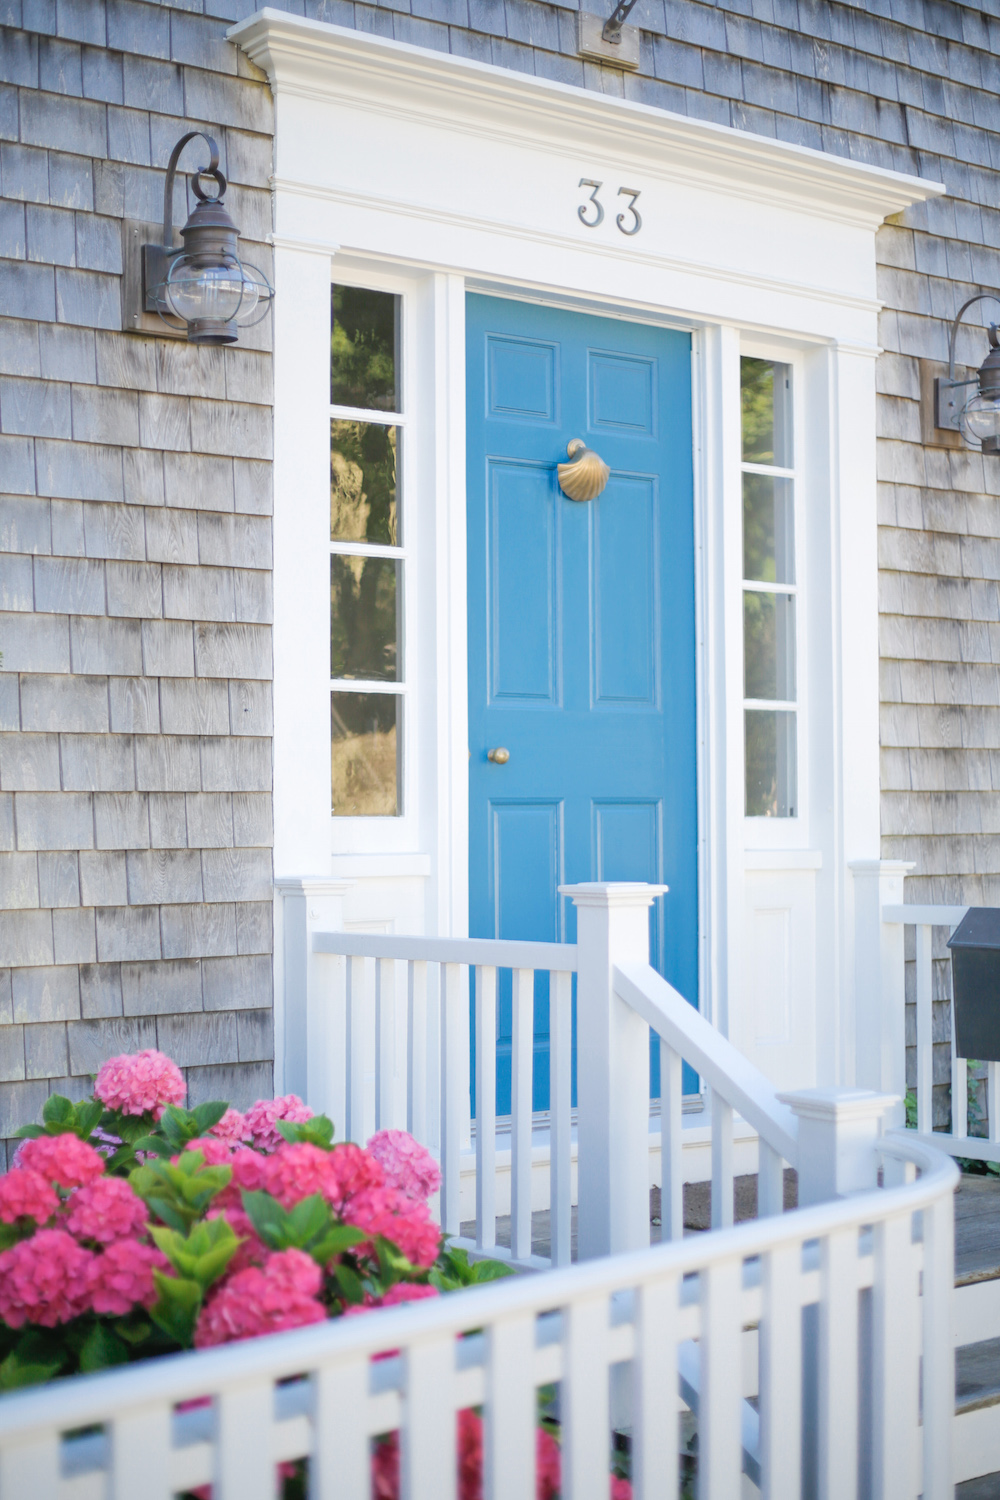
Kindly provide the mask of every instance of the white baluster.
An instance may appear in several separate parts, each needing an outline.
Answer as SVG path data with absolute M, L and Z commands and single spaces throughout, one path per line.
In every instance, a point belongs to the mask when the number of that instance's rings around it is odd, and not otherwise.
M 968 1064 L 966 1059 L 959 1057 L 957 1051 L 957 1036 L 954 997 L 950 1005 L 951 1051 L 951 1133 L 961 1139 L 968 1135 Z
M 659 1040 L 661 1092 L 660 1127 L 661 1147 L 661 1241 L 683 1238 L 682 1102 L 682 1075 L 683 1063 L 680 1054 Z
M 407 1129 L 423 1145 L 428 1146 L 428 1093 L 427 1082 L 428 1064 L 427 965 L 425 961 L 410 961 L 408 965 L 407 1100 Z
M 171 1408 L 165 1400 L 154 1404 L 117 1415 L 110 1427 L 110 1500 L 134 1500 L 135 1496 L 142 1495 L 143 1500 L 172 1500 L 172 1487 L 170 1480 L 170 1432 Z M 40 1494 L 36 1486 L 32 1493 Z
M 676 1500 L 679 1480 L 677 1389 L 677 1322 L 679 1277 L 674 1273 L 644 1284 L 636 1293 L 635 1321 L 636 1335 L 636 1356 L 633 1362 L 634 1419 L 633 1428 L 632 1470 L 633 1494 L 639 1500 Z
M 521 1500 L 535 1494 L 536 1400 L 533 1384 L 525 1376 L 533 1363 L 535 1348 L 535 1319 L 529 1313 L 496 1321 L 489 1330 L 487 1363 L 483 1479 L 484 1500 Z
M 375 1109 L 376 1130 L 391 1128 L 395 1125 L 395 1043 L 397 1029 L 395 1013 L 395 964 L 393 960 L 376 959 L 375 997 L 376 1052 Z
M 763 1307 L 759 1334 L 760 1446 L 763 1500 L 797 1500 L 801 1487 L 802 1324 L 801 1293 L 801 1246 L 796 1242 L 771 1249 L 762 1256 Z
M 874 1279 L 872 1291 L 873 1335 L 873 1471 L 871 1493 L 874 1500 L 889 1500 L 914 1494 L 914 1458 L 917 1447 L 917 1328 L 916 1281 L 913 1266 L 910 1214 L 903 1214 L 874 1225 Z
M 569 1265 L 571 1259 L 571 1127 L 572 1037 L 572 973 L 555 971 L 550 977 L 550 1213 L 551 1257 L 553 1266 Z
M 401 1433 L 401 1500 L 455 1500 L 457 1471 L 456 1415 L 454 1405 L 454 1338 L 446 1336 L 417 1341 L 406 1350 L 406 1396 Z M 367 1489 L 358 1500 L 367 1500 Z
M 1000 1063 L 991 1060 L 987 1065 L 988 1130 L 988 1139 L 992 1142 L 1000 1141 Z
M 609 1487 L 610 1406 L 609 1400 L 608 1331 L 608 1300 L 606 1294 L 592 1297 L 578 1296 L 564 1311 L 564 1358 L 560 1397 L 562 1424 L 562 1495 L 565 1500 L 607 1500 Z
M 923 1266 L 921 1282 L 922 1298 L 922 1392 L 923 1450 L 922 1494 L 928 1500 L 953 1494 L 952 1443 L 955 1379 L 955 1359 L 952 1329 L 954 1270 L 954 1211 L 951 1199 L 937 1200 L 922 1211 Z
M 476 1035 L 475 1039 L 476 1075 L 476 1243 L 481 1248 L 493 1248 L 496 1243 L 496 969 L 492 967 L 477 967 L 475 976 Z
M 698 1425 L 699 1500 L 732 1500 L 740 1494 L 741 1458 L 741 1381 L 742 1373 L 741 1262 L 736 1258 L 718 1263 L 701 1272 L 701 1383 Z
M 917 1112 L 917 1129 L 922 1132 L 930 1132 L 933 1128 L 933 1045 L 932 1022 L 932 927 L 928 924 L 918 924 L 915 929 L 916 958 Z
M 782 1157 L 761 1138 L 759 1142 L 758 1158 L 758 1218 L 779 1215 L 784 1212 L 784 1166 Z
M 732 1226 L 734 1217 L 733 1176 L 733 1112 L 731 1107 L 722 1097 L 717 1088 L 713 1088 L 711 1095 L 712 1111 L 712 1140 L 711 1225 L 713 1229 Z
M 216 1473 L 212 1488 L 213 1500 L 275 1500 L 275 1467 L 272 1455 L 274 1403 L 274 1389 L 270 1381 L 258 1381 L 243 1385 L 231 1384 L 216 1397 Z
M 309 1493 L 312 1500 L 354 1500 L 355 1496 L 367 1500 L 371 1490 L 371 1464 L 366 1416 L 369 1370 L 368 1359 L 357 1359 L 348 1362 L 320 1366 L 313 1376 L 313 1418 L 314 1446 L 309 1469 Z
M 347 1114 L 347 1138 L 363 1146 L 374 1130 L 374 1006 L 369 1003 L 368 980 L 369 961 L 364 958 L 352 957 L 347 960 L 347 1046 L 349 1064 Z
M 827 1235 L 821 1242 L 821 1278 L 818 1341 L 818 1459 L 820 1500 L 853 1500 L 857 1493 L 858 1400 L 858 1236 L 856 1227 Z
M 442 1110 L 441 1133 L 441 1224 L 445 1234 L 456 1235 L 460 1232 L 460 1177 L 462 1126 L 468 1110 L 468 1101 L 462 1097 L 467 1076 L 469 1032 L 467 1021 L 463 1025 L 462 1006 L 461 968 L 457 963 L 441 964 L 441 1092 Z M 463 1045 L 466 1049 L 464 1060 L 461 1054 Z
M 531 1256 L 531 1181 L 532 1125 L 534 970 L 515 969 L 512 974 L 511 1139 L 511 1252 L 514 1259 L 523 1260 Z
M 0 1500 L 19 1500 L 23 1497 L 33 1497 L 37 1500 L 54 1500 L 62 1488 L 60 1481 L 60 1435 L 56 1429 L 46 1429 L 40 1433 L 36 1432 L 23 1441 L 8 1440 L 0 1450 Z

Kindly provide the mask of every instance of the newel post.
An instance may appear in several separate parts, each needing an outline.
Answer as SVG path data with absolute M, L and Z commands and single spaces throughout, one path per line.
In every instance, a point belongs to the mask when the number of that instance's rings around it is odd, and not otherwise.
M 878 1166 L 877 1143 L 887 1123 L 886 1117 L 899 1102 L 899 1096 L 861 1089 L 813 1088 L 781 1094 L 777 1097 L 792 1109 L 798 1119 L 798 1204 L 803 1207 L 874 1189 L 878 1186 Z
M 854 1084 L 860 1088 L 883 1090 L 905 1097 L 905 989 L 903 924 L 883 921 L 882 907 L 903 904 L 905 875 L 915 867 L 909 862 L 884 860 L 852 860 L 854 914 Z
M 649 961 L 649 906 L 667 888 L 653 885 L 596 883 L 561 887 L 577 908 L 578 1255 L 581 1260 L 649 1246 L 649 1027 L 613 990 L 612 973 L 615 964 Z
M 298 1093 L 318 1114 L 336 1107 L 336 1101 L 328 1096 L 335 1072 L 328 1054 L 334 1042 L 332 1030 L 332 958 L 312 953 L 312 934 L 316 931 L 335 931 L 343 929 L 343 897 L 352 882 L 324 877 L 291 877 L 276 879 L 275 924 L 275 1093 Z

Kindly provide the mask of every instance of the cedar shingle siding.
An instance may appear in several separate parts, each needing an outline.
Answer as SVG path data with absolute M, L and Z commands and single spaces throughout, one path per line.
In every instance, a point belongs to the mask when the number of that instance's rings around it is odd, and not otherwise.
M 0 0 L 0 629 L 0 1137 L 36 1113 L 52 1081 L 73 1092 L 109 1051 L 160 1044 L 188 1070 L 193 1096 L 246 1099 L 271 1086 L 270 634 L 270 367 L 266 327 L 226 352 L 120 333 L 121 219 L 159 220 L 165 160 L 176 137 L 192 125 L 216 126 L 235 219 L 265 267 L 273 101 L 261 74 L 223 38 L 226 26 L 255 8 L 238 0 L 156 4 L 130 0 Z M 574 8 L 531 0 L 400 0 L 378 7 L 343 0 L 301 0 L 288 10 L 598 90 L 944 181 L 950 196 L 915 207 L 879 233 L 883 357 L 879 360 L 883 855 L 915 860 L 910 899 L 1000 903 L 1000 465 L 921 426 L 920 395 L 946 355 L 947 324 L 966 295 L 1000 285 L 1000 4 L 964 5 L 932 0 L 759 0 L 713 5 L 684 0 L 640 0 L 630 19 L 643 28 L 641 73 L 627 76 L 577 58 Z M 964 333 L 959 356 L 978 364 L 985 340 Z

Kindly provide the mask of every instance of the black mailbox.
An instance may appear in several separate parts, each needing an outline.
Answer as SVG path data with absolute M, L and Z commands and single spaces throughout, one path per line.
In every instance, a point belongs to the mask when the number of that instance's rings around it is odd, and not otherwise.
M 956 1052 L 959 1057 L 983 1061 L 1000 1061 L 1000 908 L 969 908 L 947 945 L 952 951 L 953 988 L 956 1035 Z

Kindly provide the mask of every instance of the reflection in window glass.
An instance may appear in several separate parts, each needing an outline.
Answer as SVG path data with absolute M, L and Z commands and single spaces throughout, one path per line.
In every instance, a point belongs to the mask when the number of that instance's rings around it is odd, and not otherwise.
M 360 694 L 333 692 L 331 696 L 332 807 L 334 816 L 397 816 L 400 811 L 399 721 L 401 717 L 399 697 L 393 694 Z
M 796 817 L 796 714 L 784 711 L 746 710 L 745 717 L 746 815 L 752 817 Z
M 743 473 L 743 531 L 744 579 L 763 582 L 795 583 L 792 480 L 752 473 Z
M 397 681 L 397 630 L 398 562 L 391 558 L 334 554 L 330 560 L 331 645 L 331 677 Z
M 398 352 L 399 297 L 395 294 L 362 288 L 333 286 L 332 291 L 331 404 L 380 411 L 399 411 Z
M 791 467 L 792 460 L 790 396 L 791 392 L 790 370 L 789 366 L 761 359 L 743 357 L 741 361 L 742 455 L 745 462 Z
M 744 591 L 744 611 L 745 697 L 749 699 L 771 699 L 789 701 L 795 699 L 795 646 L 794 595 Z
M 330 534 L 332 540 L 398 545 L 397 472 L 398 428 L 379 424 L 335 419 L 331 423 Z

